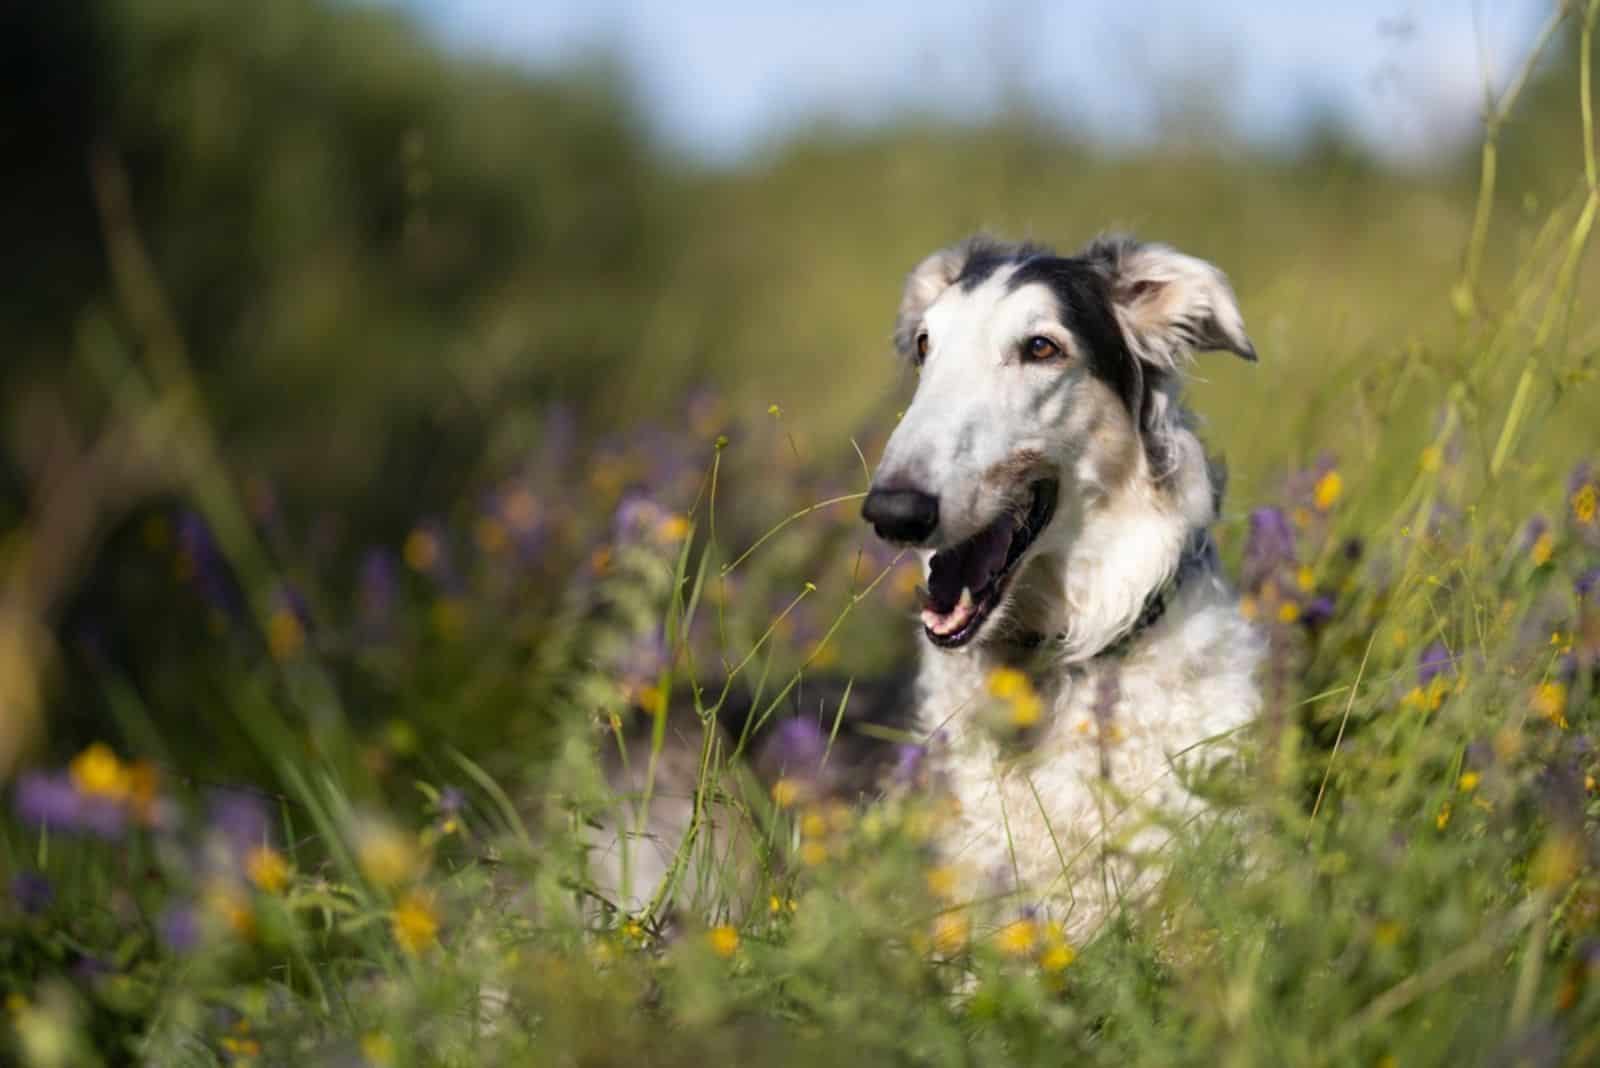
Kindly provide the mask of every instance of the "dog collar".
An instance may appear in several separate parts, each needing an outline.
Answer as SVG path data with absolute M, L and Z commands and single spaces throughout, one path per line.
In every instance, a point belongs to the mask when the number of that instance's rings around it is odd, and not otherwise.
M 1217 551 L 1207 528 L 1194 528 L 1187 539 L 1178 565 L 1170 577 L 1148 594 L 1138 616 L 1123 632 L 1090 658 L 1090 660 L 1122 658 L 1141 636 L 1164 616 L 1168 602 L 1190 576 L 1203 570 L 1214 569 L 1217 563 Z M 1046 644 L 1047 635 L 1030 630 L 1018 636 L 1017 644 L 1031 653 Z M 1064 640 L 1065 634 L 1057 634 L 1055 640 Z

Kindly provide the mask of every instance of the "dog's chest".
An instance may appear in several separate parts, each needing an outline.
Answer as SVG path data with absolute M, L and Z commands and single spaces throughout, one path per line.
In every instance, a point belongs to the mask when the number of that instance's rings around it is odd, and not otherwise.
M 1259 650 L 1242 619 L 1234 627 L 1231 610 L 1220 617 L 1219 643 L 1179 643 L 1198 655 L 1174 655 L 1160 643 L 1126 659 L 1114 658 L 1032 676 L 1044 712 L 1034 728 L 1009 735 L 989 683 L 991 669 L 977 658 L 930 657 L 922 677 L 922 723 L 939 731 L 933 746 L 933 785 L 953 799 L 955 811 L 940 837 L 941 853 L 989 893 L 1017 891 L 1021 903 L 1051 902 L 1076 927 L 1100 917 L 1109 901 L 1130 889 L 1138 868 L 1119 858 L 1156 849 L 1167 837 L 1148 816 L 1179 817 L 1200 807 L 1185 785 L 1185 771 L 1210 758 L 1202 743 L 1239 726 L 1255 713 L 1256 698 L 1251 676 Z M 1168 633 L 1193 638 L 1195 620 Z

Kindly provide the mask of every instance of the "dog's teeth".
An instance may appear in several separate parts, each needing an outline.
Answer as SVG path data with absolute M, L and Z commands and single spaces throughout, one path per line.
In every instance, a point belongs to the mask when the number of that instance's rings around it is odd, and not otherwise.
M 957 610 L 963 614 L 973 606 L 973 597 L 970 587 L 963 586 L 961 594 L 957 606 Z

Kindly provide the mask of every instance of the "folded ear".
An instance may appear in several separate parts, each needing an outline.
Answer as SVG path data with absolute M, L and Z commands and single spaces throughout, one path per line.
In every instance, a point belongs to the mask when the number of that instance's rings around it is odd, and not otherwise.
M 907 277 L 897 316 L 894 338 L 896 350 L 905 360 L 913 359 L 916 349 L 916 338 L 926 309 L 959 277 L 968 257 L 966 243 L 940 250 L 924 258 Z
M 1139 360 L 1169 371 L 1199 350 L 1228 350 L 1252 362 L 1258 358 L 1245 331 L 1236 298 L 1223 272 L 1209 263 L 1161 244 L 1144 244 L 1126 237 L 1098 239 L 1082 254 L 1105 270 L 1113 311 L 1130 350 Z

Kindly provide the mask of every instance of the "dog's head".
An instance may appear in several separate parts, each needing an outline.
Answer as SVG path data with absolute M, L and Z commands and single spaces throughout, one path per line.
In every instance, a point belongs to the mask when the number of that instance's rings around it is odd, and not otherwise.
M 929 256 L 908 277 L 895 334 L 897 349 L 920 370 L 914 399 L 889 440 L 862 512 L 885 540 L 922 549 L 928 563 L 928 594 L 922 617 L 929 640 L 948 649 L 970 643 L 1006 598 L 1009 581 L 1028 556 L 1046 544 L 1059 506 L 1162 470 L 1165 432 L 1177 415 L 1170 393 L 1179 365 L 1197 350 L 1222 349 L 1255 360 L 1233 293 L 1222 273 L 1210 264 L 1163 246 L 1110 237 L 1066 258 L 1036 246 L 974 240 Z

